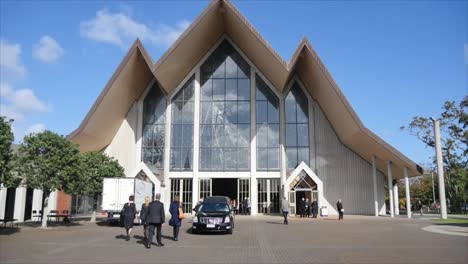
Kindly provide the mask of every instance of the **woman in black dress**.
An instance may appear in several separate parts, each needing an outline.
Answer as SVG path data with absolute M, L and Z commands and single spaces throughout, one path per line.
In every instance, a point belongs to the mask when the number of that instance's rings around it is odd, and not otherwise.
M 130 235 L 133 227 L 134 221 L 137 211 L 136 212 L 136 207 L 134 203 L 134 197 L 133 195 L 129 197 L 129 202 L 125 203 L 121 213 L 123 215 L 123 219 L 124 225 L 126 232 L 126 240 L 129 241 L 130 239 Z

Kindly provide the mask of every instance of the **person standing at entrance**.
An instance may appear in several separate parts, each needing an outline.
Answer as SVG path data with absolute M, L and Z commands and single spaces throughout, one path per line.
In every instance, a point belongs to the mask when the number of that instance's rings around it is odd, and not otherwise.
M 130 196 L 129 197 L 129 202 L 125 203 L 125 204 L 121 212 L 123 216 L 123 222 L 126 232 L 126 240 L 129 241 L 130 239 L 130 235 L 132 231 L 133 226 L 135 217 L 137 212 L 136 207 L 134 203 L 134 196 L 132 195 Z
M 317 218 L 318 210 L 318 204 L 316 200 L 314 200 L 311 205 L 312 212 L 313 216 L 313 218 Z
M 343 220 L 343 213 L 344 211 L 343 206 L 341 200 L 342 199 L 339 199 L 336 205 L 337 207 L 337 208 L 339 215 L 339 220 Z
M 287 197 L 283 197 L 281 206 L 284 219 L 284 224 L 287 225 L 288 225 L 288 219 L 287 219 L 289 211 L 289 201 L 285 198 Z
M 311 204 L 308 198 L 306 198 L 305 209 L 305 213 L 307 216 L 308 219 L 310 217 L 311 209 Z
M 151 248 L 152 241 L 154 234 L 154 230 L 156 227 L 157 232 L 156 234 L 157 246 L 164 246 L 161 240 L 162 235 L 161 234 L 161 226 L 165 221 L 164 204 L 160 202 L 160 194 L 158 193 L 155 197 L 155 201 L 151 202 L 148 206 L 146 217 L 146 221 L 149 225 L 149 235 L 146 246 L 147 248 Z
M 247 208 L 248 204 L 247 197 L 244 197 L 244 200 L 242 202 L 242 214 L 246 215 L 247 213 Z
M 183 217 L 183 213 L 180 201 L 179 200 L 179 196 L 176 195 L 173 202 L 172 202 L 170 206 L 169 211 L 171 215 L 171 219 L 169 221 L 169 225 L 174 227 L 173 228 L 173 237 L 174 241 L 178 241 L 178 236 Z
M 302 219 L 305 215 L 305 198 L 302 198 L 299 203 L 300 218 L 301 217 Z
M 250 200 L 251 199 L 247 198 L 247 214 L 250 215 L 251 213 L 251 207 Z

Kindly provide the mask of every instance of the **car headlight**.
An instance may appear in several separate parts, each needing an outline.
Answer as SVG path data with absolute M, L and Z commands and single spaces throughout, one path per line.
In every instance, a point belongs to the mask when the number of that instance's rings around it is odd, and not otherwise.
M 192 220 L 193 223 L 198 223 L 198 217 L 196 216 L 194 216 Z
M 228 216 L 226 216 L 224 220 L 224 223 L 230 223 L 230 217 Z

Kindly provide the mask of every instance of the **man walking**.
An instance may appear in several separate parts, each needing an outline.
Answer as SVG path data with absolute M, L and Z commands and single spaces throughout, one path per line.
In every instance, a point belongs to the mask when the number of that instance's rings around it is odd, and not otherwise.
M 285 198 L 287 197 L 283 197 L 281 206 L 284 219 L 284 224 L 287 225 L 288 225 L 288 218 L 287 220 L 289 209 L 289 201 Z
M 161 242 L 161 226 L 165 221 L 164 204 L 160 202 L 160 196 L 159 192 L 155 197 L 155 201 L 151 202 L 148 206 L 146 217 L 146 222 L 149 226 L 149 236 L 147 240 L 146 248 L 151 248 L 151 246 L 154 234 L 154 230 L 156 227 L 156 239 L 157 243 L 156 245 L 161 247 L 165 245 Z
M 337 207 L 337 208 L 339 215 L 339 220 L 343 220 L 343 213 L 344 211 L 343 206 L 341 200 L 342 199 L 339 199 L 336 205 Z

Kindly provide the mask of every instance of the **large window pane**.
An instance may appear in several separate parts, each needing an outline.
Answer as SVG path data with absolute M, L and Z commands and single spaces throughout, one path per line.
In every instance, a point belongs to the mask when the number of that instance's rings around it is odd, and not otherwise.
M 268 126 L 268 139 L 267 146 L 270 147 L 279 147 L 279 124 L 271 124 L 269 125 Z
M 298 165 L 297 160 L 297 148 L 293 147 L 291 148 L 286 148 L 286 152 L 287 166 L 289 169 L 294 169 Z
M 257 136 L 256 138 L 258 147 L 268 147 L 268 125 L 264 124 L 259 124 L 261 125 L 257 125 Z
M 250 100 L 250 80 L 248 79 L 238 79 L 238 100 Z
M 299 164 L 303 161 L 307 164 L 309 164 L 309 148 L 307 147 L 300 147 L 302 148 L 298 148 L 298 164 Z
M 191 100 L 193 93 L 194 75 L 181 89 L 174 98 L 172 104 L 172 121 L 171 146 L 171 157 L 170 166 L 171 170 L 185 170 L 187 171 L 193 169 L 191 164 L 193 149 L 193 120 L 194 104 Z M 201 107 L 207 107 L 205 104 Z M 205 120 L 208 116 L 204 116 Z
M 269 168 L 268 165 L 268 149 L 266 148 L 257 148 L 257 169 L 261 170 L 265 170 Z
M 203 124 L 212 124 L 213 122 L 213 117 L 212 102 L 201 102 L 201 112 L 200 110 L 201 118 L 200 123 Z
M 238 144 L 236 144 L 240 147 L 246 147 L 250 146 L 250 125 L 238 125 Z
M 237 170 L 238 165 L 237 162 L 237 148 L 226 148 L 224 149 L 225 161 L 225 169 L 228 170 Z
M 249 79 L 250 67 L 226 40 L 220 45 L 202 65 L 200 69 L 202 80 L 202 101 L 200 117 L 202 124 L 214 124 L 211 126 L 200 126 L 200 170 L 210 170 L 214 171 L 219 170 L 249 170 L 249 160 L 242 162 L 238 156 L 240 147 L 250 156 L 250 81 Z M 211 98 L 209 92 L 211 87 L 213 91 Z M 209 84 L 205 85 L 204 83 L 212 82 L 212 86 Z M 210 157 L 204 157 L 204 155 L 210 155 Z M 245 159 L 245 154 L 241 159 Z M 210 151 L 204 148 L 210 148 Z
M 279 123 L 279 112 L 278 105 L 274 105 L 272 102 L 268 102 L 268 123 Z
M 247 102 L 241 101 L 239 101 L 238 104 L 238 123 L 250 123 L 250 102 L 246 101 Z
M 267 123 L 268 121 L 268 114 L 267 101 L 257 101 L 256 104 L 256 122 L 259 123 Z
M 287 157 L 288 163 L 287 161 L 288 170 L 292 170 L 302 161 L 309 165 L 309 133 L 308 110 L 308 99 L 296 81 L 292 87 L 285 101 L 286 117 L 286 135 Z
M 211 101 L 212 99 L 213 90 L 212 85 L 212 79 L 209 79 L 202 85 L 201 90 L 201 100 L 204 101 Z
M 286 146 L 297 146 L 297 125 L 295 124 L 287 124 L 286 127 Z
M 268 168 L 271 169 L 279 169 L 279 148 L 268 148 Z
M 224 100 L 225 98 L 225 80 L 223 79 L 213 79 L 213 100 Z
M 237 100 L 237 79 L 226 79 L 226 100 Z
M 308 124 L 298 124 L 297 127 L 297 145 L 307 147 L 309 144 L 308 140 L 309 138 L 308 132 L 309 132 L 308 128 Z
M 143 136 L 142 161 L 146 163 L 151 168 L 162 168 L 163 166 L 164 135 L 166 100 L 162 91 L 155 82 L 143 101 Z

